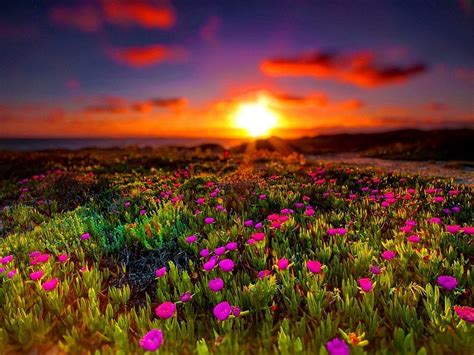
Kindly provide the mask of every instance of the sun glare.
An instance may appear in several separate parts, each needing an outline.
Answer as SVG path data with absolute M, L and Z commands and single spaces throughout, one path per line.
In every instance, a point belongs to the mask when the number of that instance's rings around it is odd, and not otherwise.
M 275 113 L 267 107 L 266 101 L 262 99 L 254 103 L 243 103 L 238 108 L 235 115 L 236 123 L 237 127 L 247 130 L 248 134 L 253 137 L 259 137 L 268 135 L 273 127 L 274 128 L 277 122 L 277 117 Z

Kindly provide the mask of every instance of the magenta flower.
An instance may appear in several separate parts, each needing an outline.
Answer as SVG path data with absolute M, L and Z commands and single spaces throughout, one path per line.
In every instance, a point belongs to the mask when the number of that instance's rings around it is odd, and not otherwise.
M 437 217 L 433 217 L 429 219 L 428 222 L 432 224 L 440 224 L 441 222 L 441 218 Z
M 368 278 L 362 278 L 358 280 L 358 284 L 361 289 L 365 292 L 371 292 L 372 290 L 373 285 L 371 280 Z
M 396 254 L 396 252 L 394 251 L 387 250 L 385 251 L 381 254 L 381 255 L 383 259 L 387 260 L 391 260 L 391 259 L 395 258 Z
M 408 242 L 413 243 L 418 243 L 420 241 L 420 237 L 417 235 L 412 235 L 407 238 Z
M 189 302 L 191 299 L 191 293 L 188 291 L 187 291 L 181 295 L 180 296 L 180 301 L 184 303 Z
M 306 262 L 307 269 L 312 273 L 314 273 L 319 274 L 321 271 L 321 263 L 318 261 L 310 260 Z
M 208 284 L 209 287 L 212 292 L 218 292 L 222 290 L 224 286 L 224 281 L 220 278 L 217 278 L 210 280 Z
M 289 263 L 288 259 L 284 258 L 278 260 L 277 265 L 279 270 L 286 270 L 288 268 L 289 264 Z
M 15 269 L 12 270 L 7 273 L 7 277 L 10 279 L 11 279 L 17 274 L 17 270 Z
M 160 278 L 164 276 L 167 272 L 167 271 L 166 267 L 161 267 L 163 268 L 156 269 L 155 272 L 155 276 L 158 278 Z
M 200 252 L 200 256 L 204 258 L 209 256 L 210 253 L 208 249 L 206 248 L 207 249 L 202 249 Z
M 63 263 L 67 261 L 69 257 L 68 256 L 67 254 L 61 254 L 59 255 L 58 256 L 58 261 L 61 263 Z
M 146 210 L 145 209 L 141 209 L 139 212 L 140 215 L 145 215 L 146 214 Z
M 463 306 L 453 306 L 454 310 L 458 316 L 458 317 L 467 322 L 472 323 L 474 324 L 474 309 L 473 307 Z
M 13 255 L 8 255 L 4 257 L 3 256 L 0 260 L 0 263 L 5 265 L 9 263 L 13 260 Z
M 176 305 L 172 302 L 165 302 L 161 304 L 156 308 L 155 312 L 158 317 L 162 319 L 167 319 L 171 318 L 174 314 L 176 310 Z
M 33 259 L 39 256 L 40 254 L 41 256 L 41 252 L 39 251 L 34 251 L 29 254 L 30 259 Z
M 263 270 L 258 273 L 258 277 L 261 279 L 265 279 L 264 278 L 271 275 L 271 271 L 269 270 Z
M 264 200 L 268 197 L 264 194 L 260 194 L 262 195 L 259 195 L 259 199 L 262 200 Z
M 30 279 L 34 281 L 36 281 L 42 278 L 44 274 L 44 271 L 42 270 L 38 270 L 38 271 L 30 273 Z
M 211 258 L 210 260 L 203 264 L 203 266 L 204 270 L 209 272 L 210 271 L 216 266 L 216 260 L 215 258 Z
M 162 344 L 164 339 L 162 329 L 158 329 L 154 328 L 156 329 L 152 329 L 141 338 L 139 342 L 141 348 L 147 351 L 153 352 L 159 349 Z
M 226 248 L 227 250 L 232 251 L 236 249 L 237 249 L 238 245 L 236 242 L 229 242 L 228 244 L 227 242 Z
M 215 219 L 211 217 L 206 217 L 204 220 L 205 224 L 211 224 L 215 222 Z
M 231 311 L 234 316 L 234 317 L 238 317 L 239 316 L 241 312 L 240 307 L 236 306 L 232 306 L 231 309 Z
M 458 284 L 458 282 L 456 278 L 451 276 L 442 275 L 437 278 L 437 284 L 441 287 L 449 291 L 450 291 L 456 288 Z
M 329 355 L 349 355 L 350 353 L 350 349 L 348 344 L 343 340 L 338 338 L 334 338 L 326 343 L 326 347 L 328 351 Z
M 5 270 L 5 268 L 1 267 L 0 270 L 0 274 L 2 274 Z
M 252 227 L 254 224 L 253 220 L 247 220 L 244 222 L 244 226 L 247 227 Z
M 217 247 L 214 251 L 215 254 L 219 256 L 223 255 L 225 253 L 226 249 L 226 247 L 222 246 L 221 247 Z
M 43 282 L 42 287 L 45 291 L 52 291 L 58 285 L 59 281 L 59 279 L 58 278 L 54 278 Z
M 196 201 L 197 204 L 201 205 L 201 204 L 205 203 L 205 199 L 203 198 L 198 198 Z
M 90 233 L 85 233 L 81 235 L 81 239 L 84 240 L 86 240 L 90 238 Z
M 307 216 L 313 216 L 315 212 L 314 209 L 309 208 L 307 209 L 306 209 L 304 214 Z
M 254 240 L 256 239 L 250 238 L 247 240 L 247 244 L 251 245 L 255 244 L 256 241 Z
M 190 235 L 192 236 L 188 236 L 186 239 L 186 242 L 189 244 L 191 244 L 197 241 L 197 237 L 194 235 Z
M 226 301 L 223 301 L 215 306 L 213 310 L 213 312 L 216 318 L 221 321 L 224 321 L 228 319 L 231 313 L 232 309 L 231 305 Z
M 381 273 L 381 266 L 375 265 L 369 267 L 371 268 L 369 269 L 372 274 L 377 275 Z
M 234 266 L 234 262 L 230 259 L 224 259 L 219 262 L 219 267 L 225 272 L 230 272 L 233 270 Z
M 263 227 L 263 224 L 260 222 L 255 225 L 255 229 L 259 229 Z

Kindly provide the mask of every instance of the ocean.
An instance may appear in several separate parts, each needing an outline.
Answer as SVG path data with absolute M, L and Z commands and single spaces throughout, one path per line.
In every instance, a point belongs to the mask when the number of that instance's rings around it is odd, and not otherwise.
M 178 146 L 183 147 L 191 147 L 209 143 L 218 144 L 226 148 L 228 148 L 239 144 L 245 142 L 245 139 L 217 138 L 0 138 L 0 150 L 7 151 L 26 151 L 49 150 L 59 149 L 76 150 L 87 148 L 123 148 L 132 146 L 141 148 L 148 147 Z

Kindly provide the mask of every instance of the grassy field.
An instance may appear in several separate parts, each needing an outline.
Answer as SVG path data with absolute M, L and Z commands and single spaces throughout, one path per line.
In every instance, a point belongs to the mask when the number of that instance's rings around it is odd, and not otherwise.
M 8 153 L 1 154 L 0 219 L 0 354 L 30 353 L 142 353 L 147 350 L 173 354 L 267 354 L 366 354 L 468 354 L 474 349 L 474 297 L 473 191 L 469 186 L 453 184 L 452 180 L 384 173 L 374 168 L 310 163 L 296 153 L 286 157 L 263 151 L 231 156 L 204 150 L 128 150 L 86 150 L 78 152 Z

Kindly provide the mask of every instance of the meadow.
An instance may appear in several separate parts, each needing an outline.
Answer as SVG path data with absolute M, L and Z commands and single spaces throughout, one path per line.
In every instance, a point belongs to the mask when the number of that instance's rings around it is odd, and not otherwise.
M 165 354 L 393 354 L 469 354 L 474 348 L 474 243 L 473 187 L 455 184 L 453 180 L 383 172 L 376 168 L 354 167 L 346 164 L 309 162 L 301 155 L 282 156 L 275 152 L 257 151 L 250 154 L 231 154 L 213 149 L 153 149 L 84 150 L 76 152 L 1 153 L 0 220 L 0 354 L 84 354 L 128 354 L 154 352 Z

